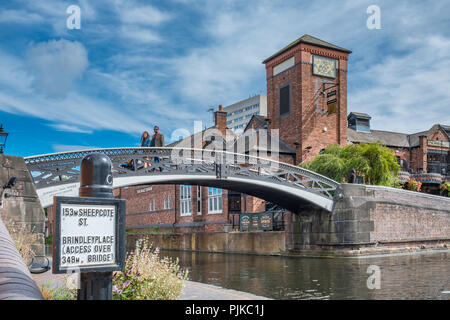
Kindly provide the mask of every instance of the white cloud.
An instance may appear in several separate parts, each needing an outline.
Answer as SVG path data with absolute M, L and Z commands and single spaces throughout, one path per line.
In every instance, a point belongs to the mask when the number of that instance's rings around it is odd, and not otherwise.
M 265 80 L 265 68 L 261 61 L 306 33 L 341 44 L 342 38 L 334 37 L 336 28 L 343 29 L 351 23 L 347 20 L 342 21 L 342 16 L 354 8 L 354 3 L 338 3 L 340 15 L 336 15 L 336 7 L 332 4 L 297 2 L 259 1 L 257 5 L 244 5 L 238 2 L 228 1 L 225 2 L 209 2 L 203 6 L 196 7 L 205 19 L 198 31 L 210 40 L 204 42 L 203 46 L 191 49 L 187 54 L 174 59 L 173 72 L 177 74 L 178 81 L 177 85 L 185 97 L 197 103 L 208 101 L 217 104 L 221 103 L 228 104 L 247 97 L 256 91 L 266 91 Z M 327 17 L 318 25 L 318 15 Z
M 68 34 L 65 24 L 67 16 L 65 10 L 71 1 L 58 2 L 43 0 L 28 2 L 26 10 L 42 17 L 55 28 L 55 34 L 82 40 L 83 44 L 66 40 L 54 40 L 44 43 L 31 45 L 29 51 L 37 50 L 39 58 L 31 58 L 28 52 L 26 65 L 20 58 L 21 52 L 15 57 L 0 51 L 0 109 L 16 113 L 24 113 L 56 122 L 56 128 L 71 131 L 90 131 L 106 129 L 135 133 L 150 129 L 156 123 L 162 128 L 191 127 L 194 119 L 210 120 L 210 114 L 206 112 L 209 106 L 233 103 L 252 94 L 266 91 L 265 68 L 261 61 L 305 33 L 353 50 L 349 61 L 348 110 L 371 113 L 374 128 L 396 131 L 417 131 L 427 129 L 435 122 L 450 123 L 448 108 L 450 93 L 444 88 L 449 82 L 449 27 L 444 12 L 448 12 L 449 4 L 443 2 L 424 7 L 422 3 L 398 2 L 381 4 L 382 30 L 367 30 L 366 25 L 366 8 L 372 1 L 342 1 L 338 2 L 320 1 L 301 2 L 297 1 L 261 0 L 254 3 L 239 1 L 196 1 L 176 0 L 177 8 L 161 10 L 154 1 L 152 7 L 141 1 L 89 2 L 84 0 L 79 2 L 82 12 L 82 31 Z M 178 33 L 167 42 L 160 32 L 169 23 L 171 28 L 188 28 L 193 37 L 180 40 Z M 182 4 L 189 8 L 189 12 L 195 11 L 196 20 L 191 23 L 175 15 Z M 85 47 L 89 49 L 90 57 L 88 61 Z
M 373 65 L 363 74 L 359 75 L 359 80 L 371 85 L 349 93 L 349 101 L 348 110 L 353 111 L 366 112 L 372 116 L 372 128 L 377 129 L 410 133 L 427 130 L 435 123 L 450 124 L 450 94 L 449 90 L 450 76 L 450 39 L 439 36 L 431 36 L 426 39 L 406 38 L 405 43 L 416 45 L 408 54 L 400 56 L 390 56 L 379 63 Z
M 72 91 L 68 92 L 65 96 L 58 99 L 50 98 L 46 96 L 35 92 L 32 87 L 32 78 L 27 72 L 26 64 L 19 59 L 13 57 L 0 50 L 0 110 L 16 114 L 33 116 L 41 119 L 45 119 L 54 122 L 55 128 L 59 130 L 85 132 L 105 129 L 125 132 L 134 134 L 142 132 L 146 127 L 146 123 L 142 121 L 142 118 L 120 106 L 102 99 Z
M 128 24 L 138 24 L 143 25 L 156 26 L 171 19 L 171 15 L 156 8 L 152 6 L 132 7 L 128 4 L 127 6 L 120 6 L 118 9 L 122 22 Z
M 64 124 L 51 124 L 50 126 L 58 131 L 72 132 L 79 133 L 92 133 L 92 130 L 86 130 L 76 126 Z
M 38 14 L 24 10 L 10 10 L 6 9 L 1 11 L 0 12 L 0 23 L 17 24 L 29 24 L 40 23 L 44 21 L 44 19 Z
M 87 51 L 81 43 L 63 39 L 59 40 L 51 40 L 47 42 L 43 42 L 30 45 L 26 53 L 27 64 L 34 77 L 33 86 L 41 93 L 54 97 L 64 97 L 72 88 L 75 81 L 81 78 L 88 65 Z
M 160 36 L 154 31 L 145 27 L 136 26 L 130 25 L 125 25 L 121 27 L 121 36 L 124 38 L 130 39 L 140 43 L 151 43 L 160 42 L 161 40 Z
M 120 30 L 120 35 L 125 39 L 136 41 L 137 43 L 146 44 L 163 41 L 157 30 L 158 26 L 169 21 L 173 18 L 171 14 L 164 12 L 157 8 L 149 5 L 142 5 L 138 2 L 132 1 L 127 1 L 115 0 L 115 7 L 116 11 L 122 23 Z
M 382 30 L 367 30 L 366 25 L 366 8 L 372 3 L 368 1 L 359 2 L 351 1 L 331 3 L 323 1 L 306 2 L 290 1 L 261 1 L 256 5 L 246 5 L 236 1 L 191 3 L 205 19 L 198 33 L 209 39 L 202 46 L 192 48 L 185 54 L 174 59 L 172 71 L 176 76 L 176 87 L 180 89 L 180 99 L 200 105 L 222 103 L 226 105 L 245 98 L 256 91 L 266 91 L 265 68 L 260 62 L 305 33 L 353 50 L 349 60 L 348 111 L 358 111 L 371 113 L 374 127 L 379 129 L 407 132 L 425 130 L 437 122 L 450 123 L 449 113 L 450 93 L 448 89 L 450 65 L 450 51 L 447 44 L 450 37 L 448 23 L 443 13 L 450 9 L 449 3 L 440 3 L 425 10 L 423 3 L 398 2 L 381 4 Z

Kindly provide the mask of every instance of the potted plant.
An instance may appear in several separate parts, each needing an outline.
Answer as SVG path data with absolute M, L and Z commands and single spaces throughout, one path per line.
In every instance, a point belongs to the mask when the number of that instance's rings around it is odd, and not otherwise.
M 420 181 L 417 181 L 413 179 L 410 179 L 408 183 L 408 189 L 412 191 L 420 192 L 422 184 Z

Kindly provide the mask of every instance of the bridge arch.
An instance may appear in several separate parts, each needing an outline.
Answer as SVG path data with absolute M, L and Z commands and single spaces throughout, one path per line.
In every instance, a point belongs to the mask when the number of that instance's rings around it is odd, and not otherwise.
M 188 184 L 222 188 L 244 193 L 275 203 L 293 212 L 298 212 L 306 203 L 331 211 L 334 203 L 334 192 L 339 184 L 328 178 L 302 168 L 266 158 L 215 150 L 179 148 L 110 148 L 108 149 L 96 149 L 40 155 L 25 158 L 28 168 L 32 175 L 43 207 L 52 206 L 54 195 L 77 196 L 79 184 L 79 166 L 83 157 L 90 153 L 96 152 L 103 153 L 109 156 L 113 164 L 114 187 L 119 187 L 148 184 Z

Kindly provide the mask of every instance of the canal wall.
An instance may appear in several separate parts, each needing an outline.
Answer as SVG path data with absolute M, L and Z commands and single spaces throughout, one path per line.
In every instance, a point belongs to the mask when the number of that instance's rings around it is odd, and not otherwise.
M 127 234 L 127 248 L 133 248 L 137 240 L 143 238 L 147 238 L 152 245 L 163 249 L 206 252 L 229 253 L 257 254 L 262 255 L 278 255 L 285 250 L 285 232 L 217 232 L 213 233 L 184 233 L 168 234 L 160 233 L 138 234 Z
M 306 208 L 297 215 L 292 215 L 286 235 L 286 248 L 288 252 L 308 255 L 352 255 L 420 251 L 426 249 L 445 249 L 450 248 L 450 198 L 386 187 L 352 184 L 341 184 L 336 192 L 337 201 L 331 213 L 315 208 Z
M 32 178 L 22 157 L 0 154 L 0 191 L 1 195 L 0 216 L 5 224 L 13 222 L 23 230 L 31 230 L 35 236 L 28 238 L 33 238 L 31 247 L 37 256 L 45 254 L 44 236 L 45 224 L 45 215 L 36 191 Z M 16 185 L 10 188 L 3 189 L 4 187 L 12 177 L 16 177 L 17 181 Z

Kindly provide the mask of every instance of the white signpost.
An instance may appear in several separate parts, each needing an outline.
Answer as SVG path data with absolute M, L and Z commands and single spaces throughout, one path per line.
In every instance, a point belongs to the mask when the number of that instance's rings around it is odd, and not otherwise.
M 55 237 L 54 248 L 55 258 L 53 262 L 53 269 L 55 273 L 63 273 L 78 268 L 82 272 L 101 272 L 119 270 L 123 269 L 125 249 L 123 245 L 124 229 L 123 209 L 124 201 L 116 199 L 67 197 L 55 197 Z

